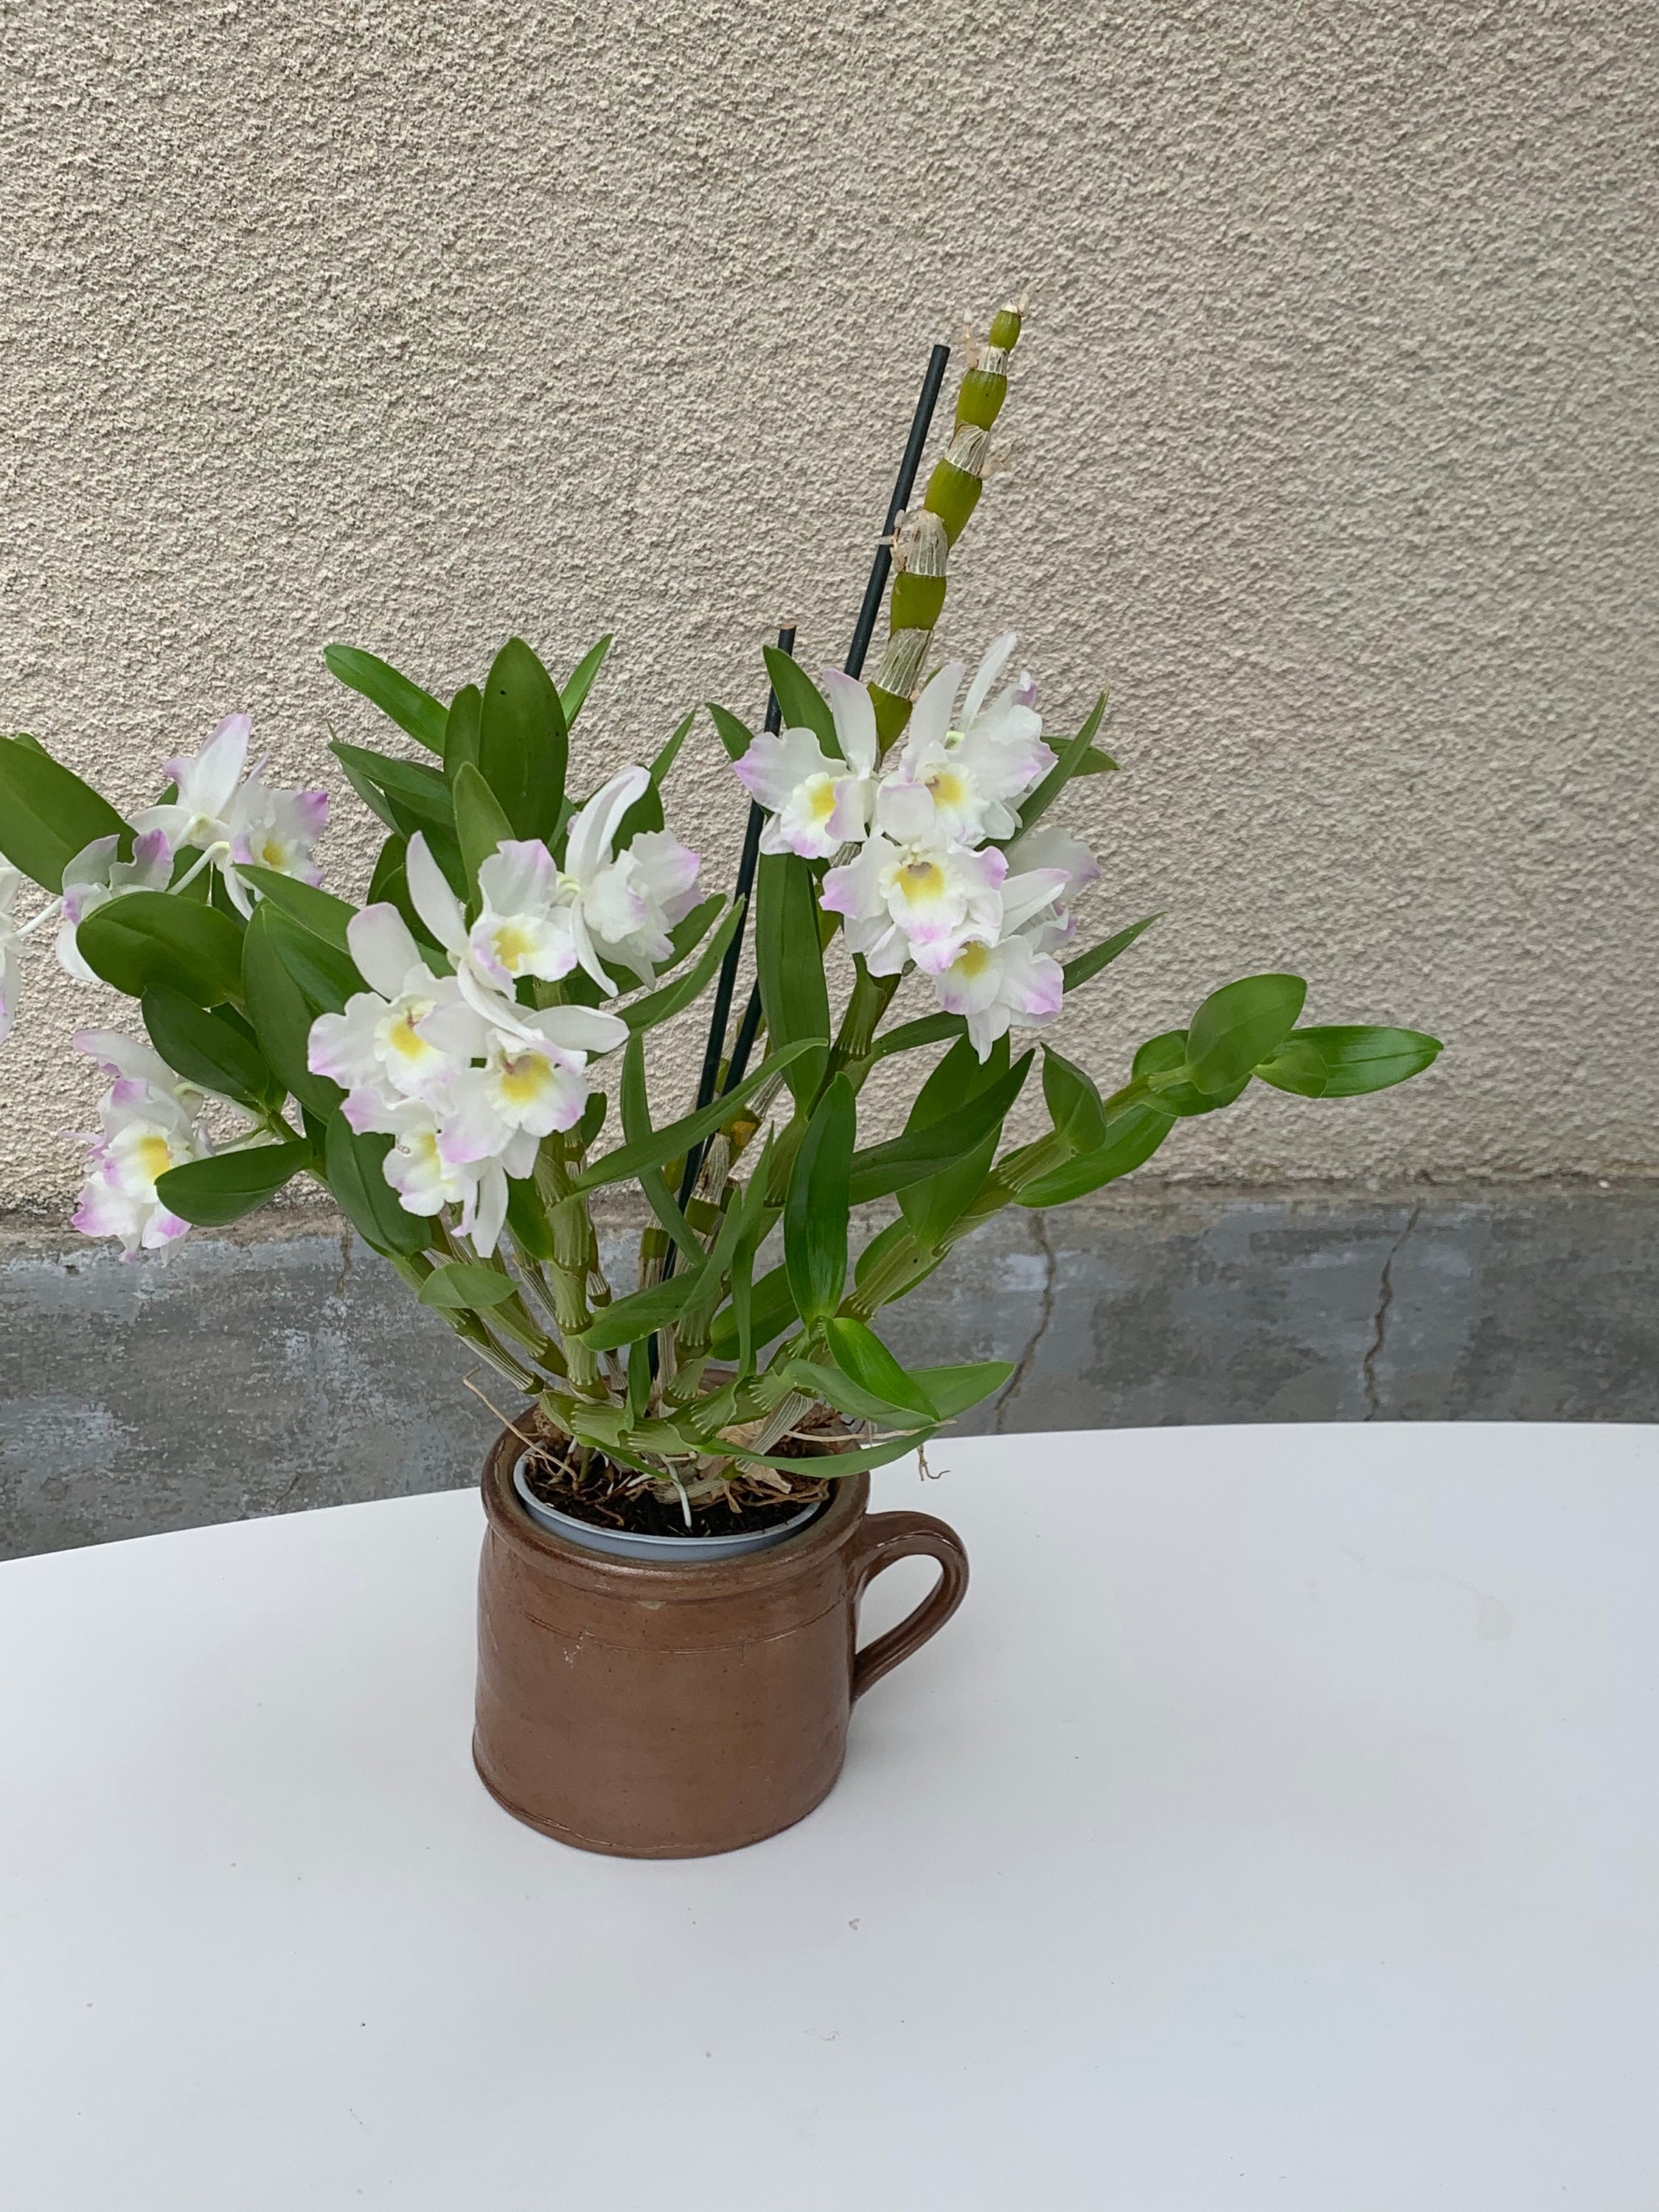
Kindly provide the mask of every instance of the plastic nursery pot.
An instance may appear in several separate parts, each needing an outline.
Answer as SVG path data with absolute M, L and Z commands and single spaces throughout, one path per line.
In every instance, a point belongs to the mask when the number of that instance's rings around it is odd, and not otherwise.
M 843 1765 L 850 1710 L 857 1697 L 941 1628 L 966 1594 L 969 1565 L 960 1539 L 945 1522 L 916 1511 L 867 1515 L 868 1475 L 843 1478 L 804 1528 L 737 1558 L 634 1559 L 599 1551 L 532 1521 L 514 1482 L 522 1440 L 504 1431 L 487 1460 L 482 1487 L 488 1523 L 481 1562 L 475 1765 L 487 1789 L 515 1817 L 556 1839 L 593 1851 L 641 1857 L 692 1857 L 737 1849 L 792 1826 L 824 1799 Z M 914 1553 L 935 1558 L 943 1571 L 933 1590 L 904 1621 L 860 1651 L 854 1650 L 858 1599 L 874 1575 Z M 682 1551 L 695 1554 L 704 1540 L 686 1538 Z

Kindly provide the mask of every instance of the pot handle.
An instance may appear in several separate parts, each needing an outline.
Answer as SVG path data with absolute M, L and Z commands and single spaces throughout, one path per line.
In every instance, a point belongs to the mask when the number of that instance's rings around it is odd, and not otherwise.
M 855 1655 L 852 1686 L 853 1700 L 923 1644 L 951 1618 L 966 1594 L 969 1566 L 964 1547 L 955 1531 L 941 1520 L 918 1511 L 896 1511 L 869 1516 L 861 1525 L 853 1560 L 853 1595 L 854 1605 L 874 1577 L 902 1558 L 922 1554 L 939 1561 L 941 1575 L 933 1590 L 907 1618 Z

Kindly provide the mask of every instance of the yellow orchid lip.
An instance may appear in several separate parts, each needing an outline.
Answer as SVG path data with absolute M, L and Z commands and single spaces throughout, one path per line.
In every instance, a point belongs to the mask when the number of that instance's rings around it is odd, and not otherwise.
M 433 1011 L 435 1000 L 414 1000 L 403 1002 L 402 1010 L 380 1025 L 380 1039 L 386 1051 L 412 1063 L 437 1056 L 436 1048 L 418 1035 L 416 1024 Z
M 915 860 L 902 863 L 897 872 L 897 886 L 908 903 L 915 904 L 932 901 L 942 896 L 945 890 L 945 875 L 936 862 L 927 860 Z
M 497 1079 L 500 1093 L 504 1102 L 516 1109 L 530 1106 L 541 1097 L 554 1080 L 554 1071 L 549 1060 L 542 1055 L 532 1053 L 503 1059 Z
M 172 1149 L 165 1137 L 152 1133 L 139 1137 L 133 1147 L 137 1164 L 151 1185 L 173 1165 Z
M 833 784 L 827 776 L 818 776 L 810 780 L 806 787 L 808 812 L 813 821 L 820 823 L 826 821 L 834 813 L 836 799 Z
M 531 934 L 517 923 L 508 921 L 501 924 L 492 933 L 491 942 L 495 956 L 504 970 L 516 975 L 521 967 L 532 955 L 536 949 Z

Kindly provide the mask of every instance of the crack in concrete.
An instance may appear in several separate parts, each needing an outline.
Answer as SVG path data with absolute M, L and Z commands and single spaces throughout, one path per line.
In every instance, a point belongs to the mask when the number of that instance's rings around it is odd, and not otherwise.
M 1056 1257 L 1048 1239 L 1044 1210 L 1033 1208 L 1029 1216 L 1035 1239 L 1044 1261 L 1044 1279 L 1036 1325 L 995 1406 L 992 1432 L 1004 1434 L 1006 1413 L 1029 1376 L 1054 1312 Z
M 342 1303 L 345 1302 L 350 1270 L 353 1231 L 349 1224 L 343 1229 L 341 1236 L 341 1266 L 339 1276 L 335 1289 L 335 1295 Z
M 1379 1286 L 1379 1297 L 1374 1321 L 1374 1338 L 1362 1361 L 1362 1381 L 1366 1407 L 1365 1421 L 1381 1418 L 1382 1402 L 1375 1367 L 1383 1348 L 1389 1314 L 1394 1299 L 1392 1269 L 1396 1257 L 1416 1227 L 1421 1211 L 1421 1201 L 1414 1203 L 1404 1225 L 1384 1260 Z

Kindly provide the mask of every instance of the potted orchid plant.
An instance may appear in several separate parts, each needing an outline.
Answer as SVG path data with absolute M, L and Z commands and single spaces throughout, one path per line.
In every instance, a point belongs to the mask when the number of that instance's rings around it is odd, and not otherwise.
M 874 678 L 862 679 L 863 647 L 816 681 L 783 645 L 766 651 L 771 705 L 758 732 L 722 703 L 708 708 L 750 823 L 735 895 L 707 885 L 697 854 L 665 826 L 674 765 L 697 720 L 688 714 L 653 758 L 589 787 L 571 745 L 610 641 L 602 640 L 561 684 L 517 637 L 447 703 L 365 651 L 329 647 L 330 668 L 423 751 L 333 745 L 339 769 L 386 832 L 362 902 L 324 889 L 313 854 L 327 808 L 322 791 L 280 792 L 249 759 L 250 718 L 232 714 L 130 820 L 28 736 L 0 742 L 0 1024 L 10 1024 L 27 940 L 46 930 L 70 974 L 126 995 L 138 1018 L 76 1036 L 107 1076 L 75 1225 L 134 1256 L 248 1214 L 298 1176 L 321 1183 L 363 1238 L 529 1407 L 509 1419 L 488 1474 L 477 1761 L 487 1782 L 524 1819 L 590 1847 L 652 1853 L 726 1847 L 798 1819 L 835 1779 L 850 1698 L 939 1622 L 966 1580 L 956 1540 L 928 1516 L 865 1516 L 868 1471 L 916 1448 L 1008 1378 L 1004 1362 L 903 1366 L 881 1338 L 878 1317 L 1000 1209 L 1060 1205 L 1131 1173 L 1188 1118 L 1225 1108 L 1257 1081 L 1309 1099 L 1354 1097 L 1414 1076 L 1440 1048 L 1415 1030 L 1303 1023 L 1304 982 L 1278 972 L 1226 982 L 1103 1085 L 1046 1041 L 1045 1027 L 1137 940 L 1151 916 L 1089 941 L 1079 919 L 1101 871 L 1060 814 L 1073 781 L 1115 769 L 1097 743 L 1104 700 L 1075 732 L 1053 737 L 1011 634 L 973 659 L 933 659 L 951 557 L 977 501 L 1022 322 L 1019 304 L 1001 310 L 961 384 L 950 441 L 914 507 L 903 480 L 869 606 L 891 564 L 888 641 Z M 862 1582 L 905 1548 L 931 1551 L 945 1570 L 934 1600 L 854 1668 L 851 1619 Z M 715 1010 L 696 1104 L 665 1118 L 653 1097 L 653 1040 L 708 993 Z M 592 1208 L 627 1186 L 648 1218 L 631 1285 L 606 1279 Z M 883 1062 L 916 1071 L 902 1131 L 860 1128 L 866 1079 Z M 774 1652 L 766 1680 L 733 1690 L 714 1662 L 737 1638 Z M 1040 1090 L 1045 1126 L 1011 1145 L 1003 1127 L 1027 1089 Z M 756 980 L 734 1042 L 726 1040 L 745 938 Z M 875 1205 L 891 1216 L 855 1255 L 854 1217 Z

